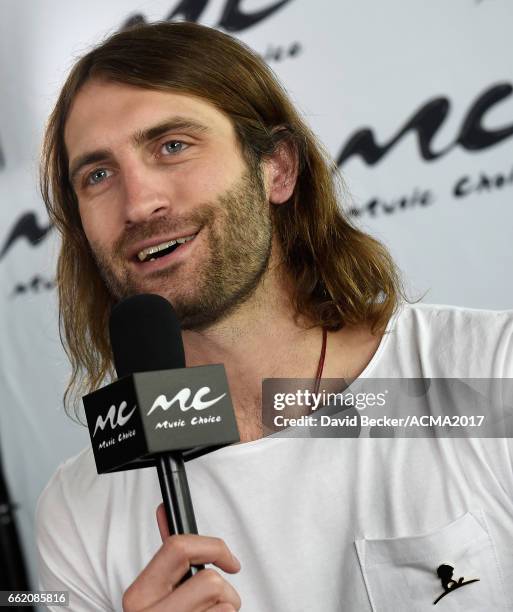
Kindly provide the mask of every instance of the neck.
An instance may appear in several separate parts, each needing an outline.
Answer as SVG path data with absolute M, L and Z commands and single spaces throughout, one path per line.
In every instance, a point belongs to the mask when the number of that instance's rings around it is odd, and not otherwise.
M 296 321 L 289 286 L 283 281 L 286 277 L 279 268 L 269 269 L 255 293 L 230 316 L 202 331 L 185 331 L 183 335 L 187 366 L 224 363 L 241 436 L 244 441 L 261 437 L 262 433 L 261 418 L 261 394 L 262 380 L 266 378 L 315 378 L 321 345 L 322 331 L 318 328 L 308 329 L 300 320 Z

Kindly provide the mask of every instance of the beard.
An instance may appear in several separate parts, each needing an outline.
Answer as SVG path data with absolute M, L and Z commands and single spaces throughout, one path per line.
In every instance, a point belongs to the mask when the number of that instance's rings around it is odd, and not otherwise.
M 174 218 L 162 217 L 127 228 L 109 252 L 98 244 L 91 241 L 91 249 L 100 274 L 110 293 L 117 301 L 139 293 L 156 293 L 166 298 L 171 303 L 184 330 L 201 331 L 222 320 L 232 313 L 252 296 L 263 279 L 269 263 L 272 245 L 272 225 L 269 204 L 265 194 L 263 180 L 258 167 L 249 167 L 235 184 L 214 201 L 202 204 L 189 214 Z M 134 242 L 144 240 L 156 235 L 177 234 L 185 227 L 201 228 L 200 233 L 207 251 L 206 256 L 199 257 L 197 252 L 190 257 L 196 258 L 192 271 L 188 265 L 182 270 L 172 265 L 165 269 L 146 274 L 143 278 L 133 272 L 127 264 L 127 251 Z M 181 264 L 190 264 L 189 259 Z

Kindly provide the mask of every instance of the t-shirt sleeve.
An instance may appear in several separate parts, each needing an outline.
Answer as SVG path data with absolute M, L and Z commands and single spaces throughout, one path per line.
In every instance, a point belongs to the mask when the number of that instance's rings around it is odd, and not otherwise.
M 36 511 L 36 519 L 39 577 L 39 589 L 44 590 L 61 590 L 69 592 L 69 610 L 76 612 L 109 612 L 112 607 L 102 587 L 102 579 L 95 567 L 95 560 L 89 557 L 84 539 L 87 534 L 81 533 L 74 519 L 73 505 L 78 500 L 70 500 L 66 493 L 61 467 L 52 478 L 40 496 Z M 49 610 L 60 612 L 66 608 L 49 606 Z

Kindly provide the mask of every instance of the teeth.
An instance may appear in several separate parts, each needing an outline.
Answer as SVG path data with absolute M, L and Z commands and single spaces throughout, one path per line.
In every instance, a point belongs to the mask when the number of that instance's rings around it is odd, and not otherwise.
M 162 243 L 158 245 L 145 249 L 141 251 L 137 254 L 138 259 L 142 262 L 146 260 L 150 256 L 158 252 L 176 244 L 182 244 L 191 240 L 195 237 L 196 234 Z M 157 258 L 152 258 L 148 260 L 151 261 L 155 260 Z

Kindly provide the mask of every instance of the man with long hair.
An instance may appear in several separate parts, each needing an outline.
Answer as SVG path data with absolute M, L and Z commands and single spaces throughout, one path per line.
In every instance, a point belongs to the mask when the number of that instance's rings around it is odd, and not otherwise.
M 335 169 L 266 64 L 237 40 L 212 29 L 191 23 L 142 25 L 116 34 L 78 60 L 64 85 L 47 127 L 42 160 L 42 192 L 50 217 L 62 236 L 57 275 L 61 335 L 73 369 L 64 400 L 68 411 L 76 410 L 77 398 L 112 377 L 112 355 L 107 336 L 110 310 L 119 299 L 138 293 L 157 293 L 169 300 L 181 321 L 187 366 L 224 362 L 242 442 L 190 462 L 188 473 L 201 533 L 214 536 L 169 536 L 161 505 L 157 513 L 162 546 L 150 515 L 158 504 L 159 488 L 153 473 L 142 470 L 97 477 L 90 449 L 61 466 L 43 494 L 38 509 L 42 585 L 46 588 L 71 590 L 72 610 L 226 611 L 240 608 L 241 595 L 245 611 L 371 610 L 369 602 L 379 589 L 356 542 L 423 533 L 453 521 L 467 509 L 471 495 L 469 486 L 454 473 L 454 493 L 446 494 L 459 445 L 438 454 L 429 441 L 380 441 L 291 439 L 263 435 L 261 386 L 263 378 L 355 379 L 360 376 L 506 376 L 507 332 L 511 338 L 512 315 L 408 304 L 397 269 L 384 246 L 355 227 L 340 208 Z M 478 475 L 510 460 L 505 443 L 494 456 L 472 466 Z M 217 570 L 205 569 L 180 586 L 180 579 L 193 563 L 211 563 L 233 575 L 228 581 Z M 478 364 L 471 346 L 453 346 L 471 329 L 475 338 L 493 337 L 480 347 Z M 501 485 L 499 481 L 482 503 L 499 504 Z M 420 501 L 425 486 L 430 487 L 431 499 Z M 401 469 L 400 482 L 387 476 Z M 498 536 L 513 525 L 496 526 Z

